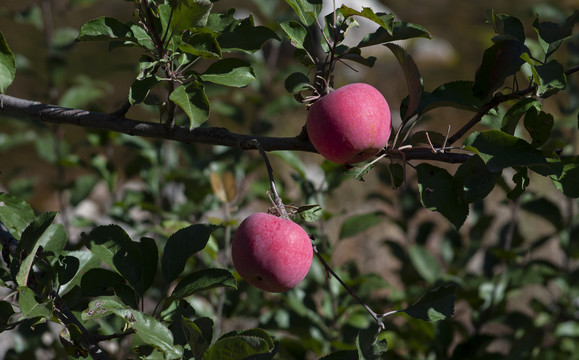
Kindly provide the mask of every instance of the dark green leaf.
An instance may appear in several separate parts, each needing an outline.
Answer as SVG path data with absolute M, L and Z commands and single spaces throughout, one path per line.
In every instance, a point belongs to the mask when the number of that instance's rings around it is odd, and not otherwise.
M 524 126 L 531 136 L 532 139 L 531 146 L 538 147 L 542 146 L 549 139 L 554 122 L 553 116 L 549 114 L 542 111 L 538 111 L 534 107 L 526 113 L 524 121 Z
M 280 23 L 281 28 L 285 32 L 291 43 L 294 47 L 308 51 L 310 47 L 310 38 L 307 29 L 303 25 L 298 22 L 294 21 L 289 21 Z
M 4 193 L 0 193 L 0 219 L 12 235 L 13 236 L 18 239 L 21 233 L 29 223 L 34 220 L 34 212 L 30 205 L 22 199 L 10 194 Z
M 211 344 L 213 333 L 213 320 L 207 317 L 202 317 L 192 321 L 182 316 L 181 322 L 185 335 L 193 353 L 195 359 L 202 359 L 204 354 Z
M 479 98 L 485 100 L 490 98 L 496 90 L 502 86 L 506 78 L 516 73 L 525 61 L 521 57 L 522 54 L 529 52 L 528 48 L 521 42 L 517 40 L 507 39 L 498 42 L 493 45 L 484 52 L 482 63 L 477 70 L 473 87 L 473 94 Z
M 0 332 L 5 332 L 6 328 L 8 324 L 9 326 L 11 317 L 15 314 L 15 312 L 12 306 L 9 301 L 0 300 Z
M 0 93 L 5 93 L 7 88 L 13 81 L 15 77 L 16 69 L 16 65 L 14 55 L 9 47 L 5 38 L 2 32 L 0 32 Z
M 129 93 L 129 101 L 131 105 L 137 104 L 143 102 L 149 94 L 151 89 L 155 86 L 160 82 L 159 78 L 151 75 L 143 78 L 139 78 L 134 81 L 130 88 Z
M 209 0 L 187 0 L 183 1 L 179 1 L 177 6 L 173 8 L 173 13 L 171 19 L 171 25 L 172 33 L 180 33 L 187 29 L 194 28 L 204 27 L 206 24 L 213 5 L 213 3 Z
M 100 267 L 102 261 L 92 253 L 88 251 L 84 250 L 85 251 L 73 251 L 68 253 L 66 257 L 75 257 L 78 261 L 79 267 L 72 279 L 64 284 L 60 283 L 59 294 L 64 295 L 74 287 L 81 284 L 81 280 L 85 273 L 92 269 Z M 72 260 L 69 262 L 77 262 L 77 261 Z
M 521 117 L 534 106 L 538 111 L 541 107 L 541 103 L 537 99 L 533 98 L 525 98 L 512 105 L 503 117 L 501 126 L 501 130 L 506 133 L 510 135 L 514 135 L 518 123 Z
M 434 321 L 448 319 L 454 315 L 454 303 L 456 295 L 455 286 L 453 285 L 445 285 L 430 291 L 421 298 L 414 304 L 405 310 L 406 313 L 414 318 L 430 321 Z
M 286 90 L 290 93 L 296 93 L 306 89 L 311 88 L 310 80 L 306 75 L 300 72 L 294 72 L 286 78 L 284 85 Z
M 124 282 L 123 277 L 116 272 L 101 268 L 94 268 L 89 270 L 82 276 L 81 285 L 80 284 L 83 296 L 92 297 L 108 295 L 112 295 L 115 287 L 123 283 Z
M 501 39 L 508 37 L 523 42 L 525 41 L 524 27 L 522 23 L 518 18 L 505 14 L 496 14 L 493 9 L 487 12 L 487 18 L 496 33 L 501 36 Z
M 237 331 L 225 334 L 212 345 L 205 353 L 204 360 L 232 360 L 249 358 L 258 355 L 271 355 L 271 357 L 266 356 L 263 360 L 273 358 L 275 349 L 273 340 L 270 335 L 260 329 L 250 329 L 243 331 Z
M 80 267 L 80 262 L 78 258 L 73 256 L 69 256 L 67 255 L 60 260 L 57 267 L 58 277 L 58 282 L 59 286 L 67 283 L 73 279 L 77 273 Z
M 533 25 L 539 36 L 539 41 L 547 58 L 551 56 L 565 40 L 572 36 L 572 31 L 575 24 L 579 22 L 579 10 L 574 10 L 573 14 L 569 16 L 563 24 L 559 24 L 551 22 L 540 22 L 537 16 L 533 24 Z
M 243 87 L 255 80 L 255 74 L 249 64 L 242 60 L 237 58 L 227 58 L 218 61 L 210 65 L 208 69 L 200 76 L 202 80 L 212 82 L 217 84 L 235 87 Z
M 411 245 L 408 249 L 409 258 L 412 264 L 417 271 L 423 279 L 431 285 L 435 284 L 442 274 L 442 267 L 438 261 L 430 251 L 423 246 L 419 245 Z
M 377 336 L 376 331 L 373 327 L 368 329 L 360 331 L 356 338 L 356 346 L 359 360 L 379 360 L 384 358 L 384 352 L 387 352 L 388 346 L 386 340 L 381 340 L 377 342 Z
M 544 154 L 536 149 L 524 140 L 507 134 L 498 130 L 488 130 L 490 131 L 476 132 L 467 137 L 464 142 L 465 148 L 475 152 L 481 157 L 486 164 L 489 171 L 495 172 L 505 168 L 536 165 L 547 165 L 547 160 Z
M 114 270 L 124 277 L 131 286 L 142 294 L 143 282 L 143 260 L 139 249 L 126 232 L 120 227 L 116 225 L 95 227 L 89 234 L 84 236 L 83 240 L 88 249 Z
M 255 26 L 253 17 L 251 14 L 249 17 L 242 20 L 236 20 L 232 25 L 222 31 L 221 32 L 217 40 L 223 51 L 229 52 L 236 51 L 242 51 L 248 53 L 253 53 L 261 49 L 261 48 L 265 42 L 271 39 L 280 40 L 275 32 L 269 28 L 264 26 Z
M 17 284 L 20 286 L 26 286 L 28 282 L 28 277 L 36 257 L 36 253 L 41 243 L 41 239 L 43 235 L 55 219 L 57 212 L 47 212 L 36 218 L 24 231 L 16 250 L 16 256 L 21 262 L 18 267 L 18 271 L 16 277 Z
M 320 14 L 322 9 L 322 0 L 285 0 L 294 10 L 302 22 L 303 23 L 308 26 L 313 25 Z
M 371 8 L 367 7 L 362 7 L 362 11 L 355 10 L 343 4 L 339 9 L 341 13 L 344 17 L 359 16 L 367 19 L 372 21 L 380 26 L 385 29 L 388 33 L 392 35 L 392 28 L 394 21 L 395 16 L 392 14 L 376 14 Z
M 184 299 L 197 293 L 203 291 L 218 287 L 227 287 L 235 289 L 237 288 L 237 284 L 231 272 L 225 269 L 204 269 L 195 272 L 182 278 L 178 283 L 171 295 L 171 299 Z
M 208 119 L 210 110 L 210 104 L 204 90 L 204 85 L 200 82 L 195 81 L 186 85 L 181 85 L 172 92 L 169 99 L 179 106 L 188 116 L 190 123 L 190 128 L 191 130 L 198 127 Z
M 84 41 L 118 40 L 129 41 L 134 39 L 130 26 L 124 24 L 115 18 L 107 17 L 99 17 L 99 18 L 91 20 L 84 24 L 81 29 L 77 40 Z
M 442 85 L 437 88 L 431 93 L 423 92 L 421 102 L 417 112 L 419 116 L 433 109 L 440 107 L 452 107 L 465 110 L 474 111 L 478 111 L 483 104 L 484 101 L 473 95 L 472 86 L 474 82 L 468 81 L 453 81 Z M 409 101 L 405 99 L 405 104 Z
M 177 278 L 182 272 L 188 259 L 194 254 L 204 249 L 212 232 L 218 228 L 217 226 L 201 224 L 195 224 L 179 230 L 169 237 L 165 246 L 162 258 L 162 269 L 165 279 L 170 282 Z
M 579 198 L 579 181 L 576 180 L 579 179 L 579 157 L 571 157 L 562 159 L 563 165 L 563 170 L 561 176 L 551 176 L 557 188 L 567 196 L 573 198 Z
M 467 202 L 463 200 L 459 193 L 454 189 L 452 176 L 445 170 L 429 164 L 421 164 L 416 167 L 418 178 L 418 184 L 421 197 L 421 201 L 424 207 L 430 210 L 439 212 L 451 222 L 457 229 L 461 227 L 468 215 L 469 210 Z
M 152 284 L 156 275 L 158 266 L 159 257 L 157 245 L 154 239 L 146 237 L 142 237 L 139 243 L 135 243 L 139 249 L 141 253 L 143 267 L 142 271 L 143 277 L 143 287 L 142 292 L 144 293 Z
M 187 53 L 207 59 L 221 58 L 222 54 L 220 46 L 217 40 L 218 34 L 206 29 L 197 29 L 191 31 L 184 35 L 183 42 L 179 45 L 179 49 Z
M 453 178 L 453 185 L 458 193 L 462 193 L 462 196 L 465 202 L 470 203 L 482 200 L 490 193 L 501 176 L 502 171 L 493 172 L 489 171 L 481 158 L 477 156 L 474 156 L 459 166 Z
M 367 35 L 361 40 L 357 46 L 358 48 L 382 44 L 389 42 L 414 38 L 431 38 L 430 34 L 422 27 L 416 24 L 401 22 L 394 22 L 391 33 L 382 27 L 378 28 L 375 32 Z
M 555 60 L 551 60 L 551 61 L 542 65 L 533 66 L 539 79 L 539 86 L 537 92 L 538 96 L 545 98 L 554 94 L 560 90 L 565 89 L 567 81 L 564 68 L 560 63 Z
M 374 212 L 372 213 L 360 214 L 352 216 L 345 220 L 341 225 L 339 238 L 341 239 L 354 236 L 365 231 L 370 228 L 374 226 L 379 224 L 384 221 L 384 214 L 380 212 Z
M 530 183 L 530 179 L 528 175 L 528 171 L 527 168 L 520 168 L 515 168 L 516 172 L 513 176 L 512 179 L 515 185 L 511 191 L 507 194 L 507 198 L 514 200 L 518 198 L 526 189 Z
M 353 61 L 362 65 L 369 67 L 373 67 L 377 59 L 376 57 L 372 56 L 365 57 L 361 55 L 361 50 L 358 48 L 348 48 L 348 50 L 342 53 L 336 54 L 336 57 L 342 60 L 346 60 Z
M 407 86 L 409 93 L 408 100 L 406 104 L 406 112 L 402 121 L 406 121 L 417 112 L 420 105 L 423 91 L 422 78 L 416 65 L 412 58 L 403 48 L 396 44 L 390 43 L 385 45 L 391 50 L 398 61 L 401 67 L 406 80 Z

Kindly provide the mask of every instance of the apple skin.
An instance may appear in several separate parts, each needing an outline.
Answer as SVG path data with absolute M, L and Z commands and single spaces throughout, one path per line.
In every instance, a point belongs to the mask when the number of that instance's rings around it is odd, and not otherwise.
M 232 246 L 232 258 L 234 266 L 240 276 L 252 285 L 265 291 L 277 293 L 284 292 L 296 286 L 307 274 L 310 268 L 313 256 L 313 248 L 309 237 L 305 230 L 291 220 L 283 219 L 276 216 L 264 213 L 256 213 L 251 215 L 241 223 L 234 236 Z
M 353 83 L 333 91 L 316 101 L 311 107 L 308 114 L 306 126 L 309 137 L 316 150 L 327 159 L 337 164 L 352 164 L 364 161 L 371 158 L 386 146 L 391 132 L 391 113 L 387 102 L 383 96 L 377 89 L 370 85 L 362 83 Z

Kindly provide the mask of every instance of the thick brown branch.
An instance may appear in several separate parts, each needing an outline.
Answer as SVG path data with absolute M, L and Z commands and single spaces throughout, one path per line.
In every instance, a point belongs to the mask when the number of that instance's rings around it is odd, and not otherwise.
M 191 130 L 183 126 L 175 126 L 170 132 L 160 123 L 134 120 L 120 116 L 116 113 L 111 114 L 59 107 L 5 95 L 0 95 L 0 116 L 10 116 L 18 118 L 32 118 L 48 123 L 67 124 L 92 129 L 111 131 L 137 136 L 191 143 L 218 145 L 237 148 L 244 150 L 256 150 L 256 139 L 265 151 L 285 150 L 311 152 L 317 152 L 305 135 L 301 134 L 294 137 L 277 137 L 257 136 L 235 133 L 220 127 L 200 127 Z M 407 160 L 427 160 L 451 163 L 461 163 L 467 160 L 471 155 L 463 153 L 433 152 L 428 148 L 410 148 L 387 153 L 392 157 L 403 157 Z

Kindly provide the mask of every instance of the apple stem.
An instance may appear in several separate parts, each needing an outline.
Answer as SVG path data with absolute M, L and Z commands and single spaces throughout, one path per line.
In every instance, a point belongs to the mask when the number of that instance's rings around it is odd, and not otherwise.
M 288 219 L 290 218 L 281 199 L 277 191 L 275 184 L 273 173 L 273 169 L 270 163 L 267 155 L 265 151 L 257 139 L 253 139 L 252 141 L 258 151 L 264 160 L 267 169 L 268 175 L 270 182 L 271 195 L 274 197 L 272 201 L 281 218 Z
M 347 286 L 343 280 L 338 276 L 328 263 L 324 260 L 322 256 L 318 251 L 316 246 L 313 246 L 314 253 L 320 261 L 324 267 L 327 273 L 331 274 L 357 302 L 361 304 L 372 317 L 376 322 L 378 326 L 378 333 L 386 328 L 384 323 L 379 319 L 384 316 L 381 315 L 372 310 L 355 292 L 354 290 Z

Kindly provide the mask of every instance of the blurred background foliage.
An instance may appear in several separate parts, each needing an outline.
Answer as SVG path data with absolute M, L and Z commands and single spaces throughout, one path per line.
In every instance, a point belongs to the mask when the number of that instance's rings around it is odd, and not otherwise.
M 287 204 L 320 204 L 326 212 L 321 222 L 302 225 L 317 237 L 318 246 L 345 281 L 374 309 L 380 312 L 405 308 L 432 287 L 451 281 L 458 286 L 454 319 L 434 323 L 418 321 L 406 316 L 387 318 L 387 330 L 380 335 L 389 342 L 388 359 L 578 359 L 579 318 L 578 249 L 579 229 L 576 200 L 565 198 L 551 183 L 534 176 L 526 193 L 516 201 L 506 200 L 514 171 L 504 173 L 502 183 L 487 198 L 472 205 L 466 224 L 458 232 L 442 217 L 421 207 L 414 172 L 409 168 L 407 187 L 394 190 L 386 166 L 378 166 L 360 183 L 343 175 L 342 170 L 313 154 L 280 152 L 271 155 L 279 192 Z M 267 174 L 258 153 L 207 145 L 190 145 L 36 122 L 2 118 L 0 124 L 0 190 L 25 199 L 37 211 L 61 211 L 57 220 L 68 230 L 68 250 L 81 249 L 80 234 L 99 224 L 119 224 L 132 236 L 150 236 L 162 243 L 169 235 L 191 223 L 210 223 L 224 226 L 213 233 L 206 249 L 188 263 L 190 267 L 231 267 L 228 250 L 232 232 L 246 215 L 269 208 Z M 101 15 L 129 21 L 135 5 L 121 0 L 4 0 L 0 6 L 0 28 L 16 56 L 18 71 L 9 95 L 76 108 L 113 113 L 126 101 L 129 88 L 136 75 L 139 52 L 124 47 L 109 51 L 107 43 L 75 43 L 80 27 L 87 21 Z M 322 266 L 316 262 L 301 286 L 283 295 L 265 294 L 240 281 L 237 289 L 217 289 L 187 300 L 198 316 L 214 319 L 216 335 L 240 328 L 261 327 L 280 340 L 279 358 L 317 358 L 331 351 L 351 348 L 358 331 L 375 326 L 371 317 L 336 282 L 326 278 Z M 532 1 L 393 0 L 367 2 L 376 11 L 391 11 L 403 20 L 422 25 L 431 33 L 433 40 L 419 39 L 403 43 L 420 69 L 426 90 L 432 90 L 444 82 L 473 78 L 485 48 L 491 45 L 492 29 L 484 20 L 488 8 L 521 18 L 529 37 L 533 37 L 532 23 L 538 13 L 542 20 L 562 21 L 577 4 L 574 0 Z M 208 124 L 240 132 L 293 137 L 302 128 L 307 113 L 283 87 L 285 76 L 302 69 L 288 43 L 270 41 L 262 51 L 246 56 L 255 68 L 258 81 L 243 89 L 206 88 L 213 107 Z M 408 92 L 398 63 L 386 48 L 370 49 L 379 58 L 373 69 L 337 67 L 336 86 L 357 81 L 373 84 L 386 96 L 399 123 L 399 105 Z M 59 343 L 50 324 L 28 327 L 25 323 L 16 330 L 0 333 L 0 358 L 58 358 Z M 215 12 L 234 6 L 241 17 L 252 11 L 257 22 L 280 32 L 278 22 L 296 17 L 285 2 L 264 0 L 216 0 Z M 565 111 L 577 100 L 563 95 L 546 100 L 544 106 L 557 115 L 555 131 L 561 148 L 577 153 L 577 113 Z M 444 133 L 449 125 L 463 124 L 471 115 L 455 108 L 435 110 L 419 127 Z M 159 121 L 159 109 L 141 104 L 131 109 L 126 117 Z M 579 40 L 576 35 L 567 45 L 573 52 L 561 51 L 565 64 L 577 64 Z M 129 357 L 127 340 L 119 339 L 106 346 L 118 359 Z M 164 288 L 156 280 L 143 308 L 152 311 Z M 576 74 L 569 85 L 577 87 Z

